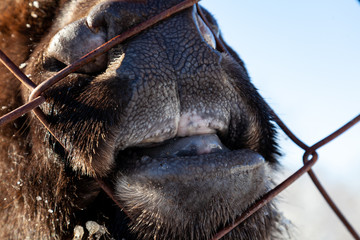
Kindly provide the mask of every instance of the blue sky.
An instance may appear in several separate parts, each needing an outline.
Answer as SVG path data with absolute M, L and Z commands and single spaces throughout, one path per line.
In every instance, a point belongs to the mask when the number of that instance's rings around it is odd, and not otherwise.
M 217 19 L 226 42 L 239 54 L 246 64 L 254 85 L 258 88 L 260 93 L 295 134 L 308 145 L 312 145 L 339 128 L 360 113 L 360 3 L 356 0 L 306 0 L 300 1 L 278 0 L 267 1 L 251 0 L 202 0 L 201 4 L 207 8 Z M 360 233 L 360 123 L 342 136 L 318 150 L 319 159 L 314 169 L 320 179 L 353 225 Z M 353 239 L 326 205 L 306 175 L 281 195 L 287 200 L 285 215 L 294 222 L 300 232 L 297 239 Z M 287 174 L 301 167 L 303 151 L 293 144 L 285 135 L 280 133 L 279 138 L 281 148 L 284 154 L 281 160 Z
M 204 0 L 200 3 L 213 13 L 219 24 L 225 40 L 238 52 L 245 62 L 253 82 L 263 96 L 294 132 L 308 145 L 312 145 L 360 113 L 360 4 L 354 0 L 311 0 L 299 1 L 277 0 L 270 1 L 246 0 L 229 0 L 225 1 L 211 0 Z M 319 150 L 320 160 L 316 167 L 337 181 L 343 181 L 351 175 L 357 175 L 360 170 L 360 124 L 343 136 Z M 292 167 L 297 167 L 303 153 L 281 136 L 284 154 L 283 163 Z M 360 190 L 360 176 L 355 184 Z

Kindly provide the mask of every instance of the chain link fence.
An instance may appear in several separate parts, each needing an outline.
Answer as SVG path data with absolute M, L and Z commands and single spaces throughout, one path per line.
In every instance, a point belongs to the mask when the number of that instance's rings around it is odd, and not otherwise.
M 196 4 L 200 15 L 206 24 L 209 25 L 201 10 L 197 4 L 198 0 L 185 0 L 179 4 L 161 13 L 116 37 L 81 58 L 57 73 L 56 75 L 37 85 L 28 78 L 0 49 L 0 60 L 13 74 L 17 78 L 28 88 L 32 91 L 27 103 L 0 118 L 0 126 L 10 122 L 27 113 L 33 111 L 35 115 L 53 136 L 57 139 L 56 135 L 51 130 L 44 114 L 39 107 L 46 100 L 41 94 L 53 85 L 60 81 L 65 77 L 83 66 L 120 43 L 172 15 Z M 299 148 L 303 149 L 304 153 L 302 157 L 303 166 L 286 179 L 264 195 L 256 202 L 245 211 L 235 221 L 218 232 L 212 239 L 220 239 L 262 207 L 268 203 L 281 192 L 297 180 L 306 173 L 309 175 L 315 185 L 331 208 L 348 230 L 355 240 L 360 240 L 360 236 L 346 219 L 319 181 L 312 168 L 318 160 L 317 150 L 332 141 L 340 135 L 348 130 L 356 124 L 360 122 L 360 114 L 340 128 L 334 132 L 325 137 L 320 141 L 311 146 L 307 145 L 293 134 L 291 130 L 287 127 L 274 111 L 268 106 L 273 119 L 282 130 Z M 112 191 L 104 181 L 96 179 L 102 188 L 117 205 L 122 208 L 120 204 L 115 199 Z M 228 51 L 220 39 L 216 37 L 216 42 L 222 51 Z

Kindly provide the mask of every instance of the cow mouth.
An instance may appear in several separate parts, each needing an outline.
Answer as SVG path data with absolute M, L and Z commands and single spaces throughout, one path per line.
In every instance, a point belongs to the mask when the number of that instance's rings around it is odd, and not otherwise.
M 216 134 L 205 134 L 186 137 L 176 137 L 163 142 L 144 147 L 138 147 L 127 149 L 120 154 L 122 169 L 123 174 L 138 174 L 151 178 L 175 178 L 181 175 L 186 175 L 190 178 L 194 177 L 198 179 L 199 175 L 205 175 L 209 177 L 213 175 L 221 176 L 241 174 L 241 172 L 252 171 L 264 165 L 265 161 L 261 155 L 248 149 L 230 150 L 222 143 Z
M 143 224 L 151 222 L 155 229 L 178 228 L 187 229 L 191 232 L 198 231 L 197 227 L 199 222 L 207 225 L 204 229 L 214 230 L 219 226 L 232 221 L 253 202 L 264 193 L 268 185 L 266 174 L 267 164 L 261 155 L 248 149 L 230 150 L 224 146 L 215 134 L 206 134 L 187 137 L 170 139 L 159 145 L 148 147 L 125 149 L 121 155 L 122 166 L 118 174 L 115 191 L 117 197 L 132 220 L 134 229 L 143 229 Z M 204 236 L 210 232 L 203 232 Z

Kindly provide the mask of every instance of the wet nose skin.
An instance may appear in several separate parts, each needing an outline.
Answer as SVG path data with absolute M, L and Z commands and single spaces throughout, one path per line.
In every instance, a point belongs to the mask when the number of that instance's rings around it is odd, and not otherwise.
M 105 32 L 101 31 L 95 32 L 91 31 L 87 26 L 85 21 L 82 19 L 68 25 L 58 32 L 51 40 L 48 49 L 48 57 L 54 58 L 64 64 L 69 65 L 88 53 L 101 45 L 106 42 L 106 36 Z M 90 63 L 82 67 L 78 72 L 92 73 L 101 71 L 105 69 L 107 65 L 107 54 L 103 54 Z

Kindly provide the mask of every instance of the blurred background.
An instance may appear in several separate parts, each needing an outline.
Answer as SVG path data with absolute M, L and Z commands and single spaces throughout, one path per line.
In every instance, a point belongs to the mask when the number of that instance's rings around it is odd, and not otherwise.
M 253 83 L 258 88 L 260 93 L 290 129 L 307 145 L 313 145 L 349 121 L 360 113 L 360 3 L 355 0 L 307 0 L 299 1 L 277 0 L 268 1 L 250 0 L 204 0 L 200 3 L 213 13 L 218 22 L 225 41 L 238 53 L 245 62 Z M 318 150 L 319 160 L 313 169 L 336 203 L 358 232 L 360 232 L 360 123 L 338 138 Z M 304 175 L 279 196 L 280 208 L 284 214 L 295 226 L 292 231 L 295 239 L 327 240 L 338 239 L 353 239 L 326 203 L 308 176 Z M 278 178 L 278 183 L 302 166 L 303 151 L 294 144 L 281 132 L 278 137 L 283 155 L 280 161 L 283 165 L 283 172 Z

